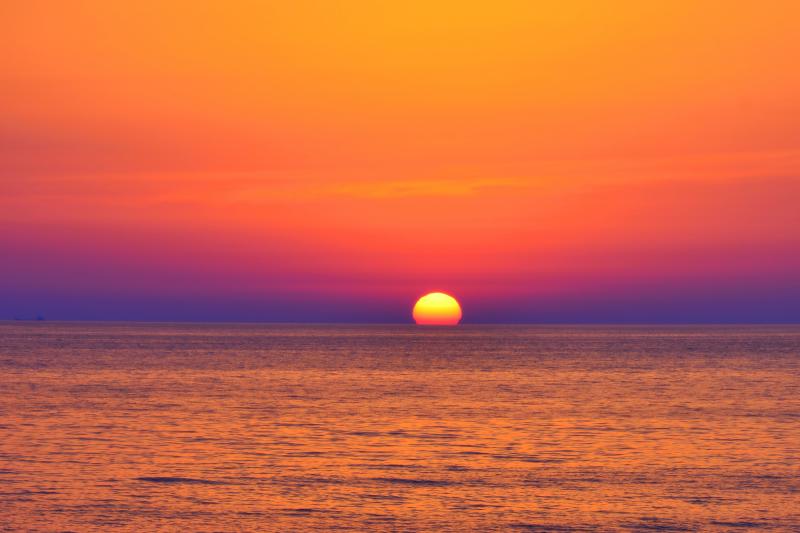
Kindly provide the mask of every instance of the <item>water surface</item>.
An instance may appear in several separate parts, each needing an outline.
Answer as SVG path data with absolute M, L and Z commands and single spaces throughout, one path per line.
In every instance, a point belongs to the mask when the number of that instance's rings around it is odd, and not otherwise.
M 352 326 L 0 323 L 0 529 L 11 531 L 283 531 L 330 530 L 451 531 L 800 530 L 800 326 L 657 327 L 584 327 L 462 326 L 442 329 L 407 326 Z

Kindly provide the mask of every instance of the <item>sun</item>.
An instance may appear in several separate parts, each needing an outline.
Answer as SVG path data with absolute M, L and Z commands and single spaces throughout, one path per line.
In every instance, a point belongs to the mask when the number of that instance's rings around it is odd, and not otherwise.
M 453 297 L 447 294 L 439 292 L 434 292 L 422 296 L 416 303 L 413 309 L 413 317 L 417 325 L 457 325 L 462 317 L 462 310 L 457 300 Z

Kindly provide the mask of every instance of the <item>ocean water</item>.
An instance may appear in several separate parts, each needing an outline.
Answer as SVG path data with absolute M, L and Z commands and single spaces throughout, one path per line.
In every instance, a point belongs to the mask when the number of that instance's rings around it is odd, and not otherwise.
M 654 327 L 598 327 L 462 326 L 447 329 L 398 326 L 105 324 L 0 322 L 0 530 L 5 531 L 640 531 L 751 530 L 800 531 L 800 326 Z

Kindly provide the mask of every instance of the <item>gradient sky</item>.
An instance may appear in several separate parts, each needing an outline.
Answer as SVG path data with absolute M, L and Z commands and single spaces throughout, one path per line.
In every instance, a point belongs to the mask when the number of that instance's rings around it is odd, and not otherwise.
M 800 41 L 797 34 L 800 3 L 791 1 L 383 2 L 27 1 L 0 5 L 0 319 L 41 313 L 51 319 L 306 321 L 410 321 L 415 298 L 433 289 L 449 292 L 462 301 L 465 322 L 800 322 Z

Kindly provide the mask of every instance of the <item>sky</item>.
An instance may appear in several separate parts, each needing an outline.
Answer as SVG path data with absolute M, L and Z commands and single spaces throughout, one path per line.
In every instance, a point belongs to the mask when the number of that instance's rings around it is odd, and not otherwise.
M 0 320 L 41 314 L 48 319 L 351 322 L 410 322 L 413 302 L 428 291 L 444 291 L 459 298 L 467 322 L 799 322 L 800 310 L 800 41 L 797 37 L 800 3 L 789 1 L 552 2 L 376 1 L 31 1 L 0 3 L 0 314 Z

